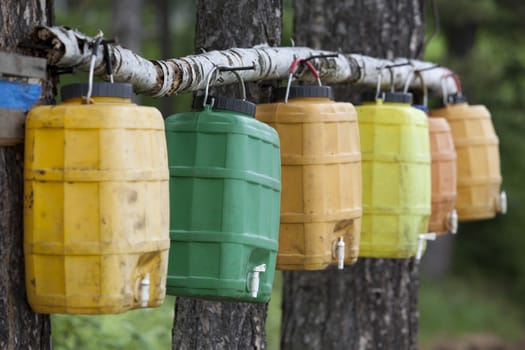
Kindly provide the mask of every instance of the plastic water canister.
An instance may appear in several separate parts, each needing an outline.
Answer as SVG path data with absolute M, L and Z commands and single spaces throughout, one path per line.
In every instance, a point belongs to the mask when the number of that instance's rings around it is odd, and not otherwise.
M 171 244 L 167 286 L 168 293 L 179 296 L 221 300 L 234 300 L 254 302 L 267 302 L 270 298 L 274 276 L 278 241 L 279 214 L 281 179 L 278 135 L 274 129 L 254 119 L 255 105 L 248 101 L 218 96 L 208 96 L 205 104 L 202 99 L 197 103 L 197 111 L 179 113 L 168 117 L 165 122 L 170 174 L 170 197 L 171 201 L 170 226 Z
M 383 97 L 356 107 L 358 113 L 359 127 L 361 139 L 363 188 L 363 218 L 359 256 L 381 258 L 408 258 L 416 255 L 420 234 L 427 232 L 429 218 L 431 211 L 431 183 L 430 148 L 427 116 L 421 111 L 411 107 L 412 94 L 385 92 Z
M 468 221 L 493 218 L 497 212 L 506 212 L 506 194 L 500 191 L 502 180 L 500 169 L 500 156 L 498 147 L 499 141 L 494 129 L 488 109 L 482 105 L 469 105 L 462 95 L 451 95 L 444 107 L 430 111 L 430 116 L 440 116 L 446 118 L 450 126 L 457 155 L 457 194 L 456 207 L 459 221 Z
M 288 101 L 284 102 L 285 88 L 278 91 L 276 103 L 258 105 L 256 117 L 276 128 L 281 140 L 282 184 L 282 193 L 278 257 L 277 268 L 283 270 L 318 270 L 337 264 L 341 268 L 356 261 L 358 255 L 362 210 L 361 187 L 361 161 L 359 132 L 355 108 L 349 103 L 333 101 L 330 86 L 292 86 L 289 91 Z
M 156 108 L 135 105 L 131 101 L 132 89 L 130 84 L 97 83 L 93 85 L 92 98 L 86 102 L 87 84 L 75 84 L 62 87 L 62 102 L 55 106 L 39 106 L 29 112 L 26 123 L 24 186 L 24 250 L 28 301 L 34 311 L 40 313 L 65 313 L 102 314 L 123 312 L 134 308 L 159 306 L 164 300 L 169 244 L 168 228 L 169 218 L 167 154 L 162 116 Z

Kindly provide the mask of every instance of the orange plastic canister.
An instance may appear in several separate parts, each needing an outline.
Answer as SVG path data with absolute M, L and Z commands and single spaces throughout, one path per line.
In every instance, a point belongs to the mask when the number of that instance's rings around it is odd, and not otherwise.
M 341 269 L 343 264 L 355 263 L 358 253 L 362 211 L 362 197 L 360 140 L 355 108 L 350 103 L 334 102 L 331 98 L 331 89 L 326 86 L 296 86 L 291 88 L 288 103 L 283 101 L 257 106 L 256 118 L 268 123 L 276 129 L 280 137 L 282 174 L 281 217 L 277 268 L 284 270 L 317 270 L 338 263 Z
M 451 103 L 446 104 L 442 109 L 431 110 L 429 114 L 433 116 L 441 116 L 446 118 L 450 125 L 457 154 L 457 200 L 456 205 L 459 221 L 467 221 L 492 218 L 499 211 L 505 211 L 506 203 L 504 192 L 500 196 L 500 188 L 502 180 L 500 170 L 499 141 L 494 129 L 489 111 L 482 105 L 469 105 L 461 95 L 455 95 L 450 98 Z
M 456 188 L 456 175 L 457 169 L 456 158 L 457 158 L 451 131 L 450 127 L 446 119 L 441 117 L 428 117 L 429 128 L 431 159 L 431 179 L 432 185 L 431 208 L 432 212 L 429 221 L 429 232 L 434 232 L 439 235 L 449 232 L 456 233 L 457 229 L 457 215 L 455 211 L 455 205 L 457 193 Z

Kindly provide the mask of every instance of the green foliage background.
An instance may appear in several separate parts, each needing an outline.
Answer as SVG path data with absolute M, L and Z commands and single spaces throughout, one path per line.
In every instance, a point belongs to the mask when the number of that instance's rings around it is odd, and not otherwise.
M 500 140 L 501 166 L 503 177 L 503 188 L 507 191 L 509 202 L 508 214 L 489 220 L 460 224 L 460 232 L 455 242 L 453 270 L 456 275 L 468 278 L 474 276 L 483 276 L 499 286 L 505 296 L 510 297 L 523 309 L 523 295 L 525 295 L 525 255 L 523 251 L 525 244 L 525 236 L 523 230 L 525 219 L 523 205 L 525 198 L 525 163 L 523 155 L 525 148 L 524 136 L 525 128 L 525 100 L 523 96 L 525 89 L 525 28 L 523 20 L 525 16 L 525 3 L 521 1 L 505 0 L 484 0 L 480 1 L 456 0 L 439 1 L 442 29 L 442 34 L 431 45 L 426 55 L 428 59 L 441 63 L 453 69 L 460 75 L 464 92 L 471 104 L 485 104 L 492 113 L 495 128 Z
M 454 240 L 451 276 L 438 280 L 422 279 L 420 296 L 421 337 L 424 342 L 437 334 L 460 334 L 466 332 L 493 332 L 507 339 L 523 336 L 525 308 L 523 297 L 525 293 L 525 236 L 523 232 L 525 217 L 522 204 L 525 200 L 525 169 L 523 136 L 525 131 L 525 24 L 525 3 L 520 0 L 438 0 L 441 32 L 427 47 L 425 59 L 449 67 L 460 75 L 464 92 L 471 104 L 484 104 L 490 109 L 500 142 L 503 187 L 509 196 L 509 213 L 492 220 L 460 224 L 460 232 Z M 170 349 L 174 298 L 169 297 L 161 308 L 150 310 L 137 310 L 122 315 L 102 316 L 52 316 L 54 349 Z M 108 36 L 112 36 L 108 29 L 111 16 L 109 3 L 101 0 L 56 0 L 56 24 L 70 26 L 92 36 L 101 28 Z M 171 0 L 171 15 L 172 57 L 178 57 L 193 53 L 193 39 L 195 12 L 193 0 Z M 154 2 L 144 2 L 142 11 L 143 29 L 142 56 L 154 59 L 160 58 L 159 31 Z M 280 322 L 280 274 L 277 274 L 267 325 L 269 349 L 278 349 Z M 292 30 L 291 0 L 284 0 L 283 45 L 288 45 Z M 168 98 L 175 112 L 189 109 L 191 94 Z M 61 83 L 86 80 L 85 74 L 61 77 Z M 142 96 L 141 104 L 160 105 L 160 100 Z M 428 33 L 432 31 L 432 15 L 427 11 Z
M 52 332 L 54 349 L 59 350 L 79 349 L 88 350 L 117 349 L 171 349 L 171 327 L 173 323 L 174 297 L 169 297 L 160 308 L 136 310 L 117 315 L 84 315 L 80 316 L 54 315 L 52 319 Z

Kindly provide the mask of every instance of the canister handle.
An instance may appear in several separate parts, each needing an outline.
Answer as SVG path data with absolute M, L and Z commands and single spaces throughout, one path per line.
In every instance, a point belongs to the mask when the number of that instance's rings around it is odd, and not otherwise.
M 89 69 L 88 78 L 88 90 L 86 96 L 86 104 L 90 104 L 93 90 L 93 86 L 94 70 L 96 59 L 100 45 L 103 44 L 103 59 L 106 63 L 106 72 L 108 75 L 110 83 L 114 83 L 113 70 L 109 52 L 109 47 L 108 43 L 115 41 L 113 40 L 106 40 L 103 38 L 103 34 L 100 30 L 99 33 L 95 36 L 92 48 L 92 52 Z
M 441 83 L 443 99 L 443 104 L 446 105 L 448 104 L 448 91 L 447 87 L 446 82 L 447 79 L 451 78 L 453 79 L 456 86 L 457 92 L 462 95 L 462 90 L 460 81 L 458 75 L 450 71 L 446 73 L 444 73 L 441 77 Z
M 246 100 L 246 92 L 245 88 L 244 81 L 240 75 L 237 71 L 240 70 L 254 70 L 256 66 L 252 65 L 252 66 L 231 67 L 225 66 L 217 66 L 213 67 L 208 76 L 206 80 L 205 90 L 203 103 L 203 107 L 207 107 L 207 101 L 209 93 L 209 86 L 212 79 L 215 74 L 219 72 L 228 71 L 232 72 L 236 77 L 239 83 L 241 96 L 242 100 Z
M 388 69 L 390 76 L 390 91 L 393 92 L 395 91 L 394 86 L 394 79 L 393 68 L 399 65 L 383 65 L 376 68 L 378 71 L 376 91 L 376 95 L 375 97 L 376 101 L 380 97 L 381 93 L 382 73 L 384 69 Z M 401 65 L 404 65 L 409 63 L 405 63 Z
M 86 104 L 90 104 L 91 102 L 91 98 L 93 86 L 94 67 L 95 67 L 96 58 L 98 51 L 98 49 L 103 40 L 103 37 L 102 32 L 99 32 L 95 38 L 92 48 L 92 52 L 88 76 L 88 90 L 86 96 Z
M 420 84 L 423 94 L 423 106 L 427 107 L 428 105 L 428 89 L 426 84 L 423 78 L 423 76 L 420 70 L 413 69 L 408 75 L 407 79 L 404 86 L 403 93 L 408 93 L 408 89 L 411 82 L 417 78 L 419 78 L 420 82 Z
M 113 70 L 110 54 L 109 46 L 110 40 L 105 40 L 103 40 L 102 45 L 103 43 L 104 54 L 104 58 L 106 65 L 106 73 L 108 76 L 110 83 L 114 83 Z M 111 41 L 115 41 L 113 40 L 111 40 Z
M 409 61 L 406 62 L 398 63 L 394 64 L 378 66 L 376 69 L 378 70 L 377 83 L 375 100 L 379 99 L 381 93 L 382 73 L 384 69 L 388 69 L 390 74 L 390 92 L 395 92 L 393 68 L 405 66 L 413 64 Z
M 394 92 L 394 77 L 392 68 L 388 66 L 382 65 L 384 66 L 377 67 L 378 72 L 375 99 L 379 99 L 381 93 L 382 73 L 384 69 L 388 69 L 390 74 L 390 86 L 391 92 Z
M 305 65 L 310 71 L 317 81 L 319 86 L 323 86 L 322 85 L 318 72 L 311 62 L 307 61 L 312 58 L 305 59 L 301 58 L 296 58 L 292 63 L 289 70 L 290 72 L 289 77 L 287 83 L 286 91 L 284 101 L 286 103 L 288 103 L 289 94 L 292 80 L 297 69 L 300 65 Z

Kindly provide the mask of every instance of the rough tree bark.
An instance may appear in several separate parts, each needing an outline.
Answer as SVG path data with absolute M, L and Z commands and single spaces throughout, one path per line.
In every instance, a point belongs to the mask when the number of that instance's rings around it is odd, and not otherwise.
M 283 316 L 281 346 L 284 349 L 417 349 L 417 319 L 418 266 L 413 259 L 374 259 L 360 258 L 355 265 L 345 267 L 344 271 L 331 270 L 310 272 L 284 272 L 283 277 Z M 335 1 L 323 0 L 295 1 L 294 39 L 298 45 L 306 45 L 310 47 L 361 53 L 386 58 L 403 57 L 414 57 L 423 38 L 423 10 L 422 1 L 354 0 Z M 335 96 L 340 100 L 347 100 L 353 91 L 346 87 L 338 90 Z
M 23 145 L 0 147 L 0 260 L 1 264 L 0 273 L 0 349 L 50 349 L 50 321 L 48 316 L 33 313 L 27 303 L 24 277 L 23 240 Z M 52 25 L 53 15 L 53 1 L 21 0 L 1 0 L 0 5 L 0 50 L 9 52 L 28 53 L 18 47 L 19 42 L 28 37 L 35 25 Z M 53 83 L 51 80 L 44 83 L 42 103 L 51 102 L 54 96 Z M 21 78 L 15 80 L 25 81 Z
M 199 300 L 179 297 L 176 302 L 172 345 L 173 349 L 265 349 L 265 322 L 267 311 L 267 304 L 257 304 L 234 302 L 220 302 Z M 198 0 L 197 5 L 197 15 L 195 39 L 196 51 L 228 48 L 233 47 L 249 47 L 259 44 L 278 45 L 281 37 L 281 2 L 277 0 L 249 0 L 241 2 L 234 0 Z M 271 91 L 270 84 L 260 83 L 252 83 L 247 86 L 248 99 L 257 102 L 267 102 Z M 220 89 L 221 95 L 238 96 L 238 89 L 236 85 Z
M 154 2 L 156 9 L 156 14 L 158 22 L 158 26 L 157 27 L 159 39 L 161 57 L 171 57 L 171 49 L 172 39 L 170 21 L 170 0 L 158 0 Z M 159 99 L 159 105 L 161 112 L 163 116 L 168 116 L 173 114 L 173 99 L 168 97 L 163 97 Z
M 124 1 L 118 0 L 111 0 L 111 13 L 112 17 L 111 24 L 111 34 L 116 37 L 121 45 L 137 53 L 140 53 L 142 40 L 142 32 L 143 32 L 141 19 L 142 9 L 142 0 L 128 0 Z

